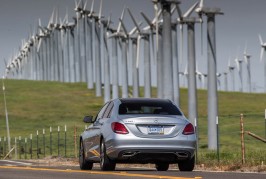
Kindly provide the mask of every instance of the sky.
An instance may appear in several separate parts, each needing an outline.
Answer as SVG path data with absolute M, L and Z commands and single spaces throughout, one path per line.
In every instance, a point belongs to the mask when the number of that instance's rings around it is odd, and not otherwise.
M 266 41 L 266 0 L 205 0 L 204 3 L 206 7 L 219 7 L 225 13 L 216 17 L 216 34 L 217 68 L 217 72 L 222 73 L 228 70 L 228 59 L 231 58 L 232 65 L 236 57 L 244 59 L 243 54 L 246 43 L 248 53 L 252 55 L 251 60 L 251 73 L 253 92 L 262 92 L 264 84 L 264 68 L 263 62 L 260 62 L 260 51 L 261 49 L 259 41 L 258 34 L 261 34 L 262 38 Z M 30 32 L 36 31 L 38 19 L 40 18 L 43 26 L 46 26 L 54 8 L 58 8 L 59 12 L 59 16 L 63 19 L 66 13 L 71 17 L 75 15 L 74 10 L 75 3 L 74 0 L 0 0 L 0 75 L 4 74 L 5 65 L 4 64 L 4 59 L 9 60 L 13 54 L 18 52 L 22 39 L 28 39 Z M 154 10 L 151 0 L 103 0 L 103 15 L 107 18 L 111 13 L 113 22 L 112 27 L 117 28 L 118 20 L 124 6 L 129 7 L 138 20 L 144 21 L 139 12 L 143 12 L 150 18 L 154 18 Z M 206 19 L 205 17 L 203 27 L 203 54 L 201 54 L 200 25 L 196 23 L 196 57 L 198 70 L 207 74 L 207 65 L 206 28 Z M 180 8 L 184 12 L 197 1 L 194 0 L 181 0 Z M 243 71 L 244 91 L 247 91 L 247 75 L 246 66 L 243 62 Z M 125 14 L 125 23 L 128 29 L 134 28 L 128 14 Z M 237 72 L 235 72 L 236 85 L 236 89 L 239 89 L 239 77 Z M 98 12 L 100 0 L 95 0 L 95 11 Z M 229 90 L 232 90 L 232 84 L 229 75 L 228 80 Z M 182 63 L 179 70 L 184 71 L 185 63 Z M 186 43 L 184 43 L 184 55 L 186 58 Z M 91 0 L 88 0 L 87 10 L 91 5 Z M 223 77 L 221 77 L 222 84 L 221 89 L 223 89 Z M 173 18 L 177 18 L 176 13 Z M 197 14 L 192 14 L 192 16 L 197 16 Z M 70 17 L 68 21 L 73 21 Z

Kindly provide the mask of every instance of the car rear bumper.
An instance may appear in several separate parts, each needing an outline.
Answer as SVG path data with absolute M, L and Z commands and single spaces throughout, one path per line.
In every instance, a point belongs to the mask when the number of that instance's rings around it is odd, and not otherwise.
M 189 159 L 194 156 L 196 144 L 194 137 L 187 137 L 183 140 L 180 138 L 161 138 L 156 139 L 146 138 L 139 138 L 129 139 L 120 135 L 118 138 L 112 139 L 106 141 L 107 155 L 113 160 L 126 163 L 151 163 L 162 162 L 175 163 L 179 161 Z

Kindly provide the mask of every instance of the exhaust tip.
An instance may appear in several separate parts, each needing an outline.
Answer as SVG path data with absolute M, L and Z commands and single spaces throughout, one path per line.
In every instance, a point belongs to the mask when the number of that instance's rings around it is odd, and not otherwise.
M 185 152 L 177 152 L 176 154 L 178 158 L 183 159 L 190 157 L 189 156 L 189 154 Z
M 124 152 L 122 155 L 122 157 L 125 157 L 126 158 L 135 156 L 138 152 L 134 152 L 126 151 L 128 152 Z

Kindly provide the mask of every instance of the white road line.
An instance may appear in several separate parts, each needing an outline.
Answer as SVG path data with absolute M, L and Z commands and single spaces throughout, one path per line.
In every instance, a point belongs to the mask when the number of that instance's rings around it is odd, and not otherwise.
M 28 166 L 32 165 L 32 163 L 28 163 L 15 161 L 9 160 L 0 160 L 2 161 L 12 163 L 23 165 L 27 165 Z

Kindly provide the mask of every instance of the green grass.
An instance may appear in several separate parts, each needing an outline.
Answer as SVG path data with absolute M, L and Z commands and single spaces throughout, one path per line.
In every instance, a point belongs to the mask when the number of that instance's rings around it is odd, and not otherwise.
M 45 140 L 46 142 L 46 155 L 50 155 L 49 134 L 49 126 L 53 128 L 52 136 L 53 140 L 52 146 L 53 150 L 52 155 L 57 155 L 57 144 L 58 137 L 57 126 L 61 126 L 60 139 L 60 155 L 64 155 L 64 126 L 67 125 L 67 156 L 75 156 L 74 147 L 74 128 L 77 127 L 77 137 L 83 131 L 85 124 L 81 121 L 85 115 L 91 115 L 95 116 L 103 103 L 103 97 L 95 97 L 95 90 L 88 90 L 85 83 L 69 83 L 47 82 L 19 80 L 5 80 L 7 105 L 11 137 L 14 144 L 14 138 L 21 136 L 23 145 L 26 137 L 28 138 L 27 148 L 29 148 L 29 136 L 33 133 L 33 148 L 37 149 L 36 142 L 37 140 L 36 131 L 39 130 L 39 148 L 43 148 L 42 146 L 43 141 L 42 130 L 46 130 Z M 244 125 L 246 131 L 250 131 L 260 136 L 265 138 L 264 113 L 266 106 L 266 94 L 252 94 L 233 92 L 219 92 L 219 119 L 220 141 L 220 163 L 237 163 L 241 162 L 240 125 L 240 114 L 244 113 Z M 216 152 L 208 150 L 207 125 L 207 90 L 198 90 L 198 107 L 199 149 L 198 162 L 212 165 L 217 160 L 217 156 Z M 266 162 L 266 153 L 265 144 L 245 134 L 246 153 L 246 157 L 250 164 L 259 164 L 263 161 Z M 2 89 L 0 92 L 0 135 L 2 142 L 0 142 L 0 148 L 3 147 L 3 137 L 6 136 L 6 129 L 3 94 Z M 187 89 L 181 89 L 180 94 L 180 106 L 187 117 L 188 101 Z M 156 89 L 152 88 L 153 97 L 156 97 Z M 0 150 L 0 156 L 4 152 Z M 143 94 L 143 88 L 140 93 Z M 43 157 L 43 150 L 41 157 Z M 27 158 L 30 157 L 28 153 Z

